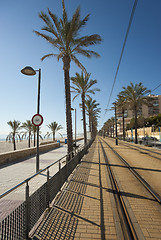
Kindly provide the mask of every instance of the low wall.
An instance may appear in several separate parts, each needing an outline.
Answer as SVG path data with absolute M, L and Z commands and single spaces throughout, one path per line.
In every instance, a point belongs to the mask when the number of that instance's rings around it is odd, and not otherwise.
M 13 151 L 5 153 L 1 153 L 0 156 L 0 165 L 10 162 L 11 162 L 25 158 L 29 157 L 35 154 L 36 154 L 36 147 L 30 147 L 32 148 L 28 148 L 20 150 Z M 48 144 L 40 146 L 39 147 L 39 151 L 40 153 L 44 152 L 60 147 L 60 144 L 58 143 L 50 143 L 52 144 Z
M 152 127 L 147 127 L 143 128 L 138 128 L 137 130 L 137 134 L 139 138 L 141 138 L 145 136 L 149 136 L 150 138 L 150 136 L 155 137 L 159 140 L 161 139 L 161 133 L 157 132 L 153 132 L 152 129 Z M 132 137 L 131 130 L 127 130 L 126 132 L 126 136 L 131 138 Z M 135 138 L 135 129 L 133 129 L 133 138 Z

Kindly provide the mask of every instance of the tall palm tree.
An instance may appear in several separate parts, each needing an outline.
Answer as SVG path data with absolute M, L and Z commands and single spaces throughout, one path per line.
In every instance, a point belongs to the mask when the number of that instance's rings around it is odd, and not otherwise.
M 16 149 L 16 137 L 19 138 L 20 141 L 21 139 L 19 131 L 21 129 L 20 124 L 21 126 L 21 122 L 19 121 L 13 120 L 15 121 L 10 121 L 6 123 L 11 127 L 12 130 L 6 138 L 6 141 L 10 140 L 8 141 L 12 140 L 14 148 L 15 151 Z
M 53 137 L 53 141 L 55 141 L 55 133 L 60 130 L 64 128 L 60 125 L 58 125 L 58 123 L 54 121 L 54 122 L 51 123 L 46 126 L 51 130 L 50 134 L 49 131 L 44 137 L 48 136 L 46 137 L 49 137 L 52 133 Z M 62 136 L 62 135 L 60 132 L 59 134 Z
M 95 101 L 97 100 L 94 100 L 90 97 L 89 99 L 85 100 L 85 104 L 86 110 L 89 120 L 89 130 L 91 133 L 91 137 L 94 138 L 96 131 L 97 121 L 98 115 L 100 112 L 100 108 L 97 107 L 100 105 L 100 104 Z
M 66 109 L 67 138 L 68 140 L 68 154 L 73 151 L 73 138 L 72 129 L 71 106 L 70 83 L 69 73 L 71 60 L 84 71 L 86 71 L 85 67 L 81 64 L 79 60 L 77 59 L 76 54 L 80 54 L 89 58 L 93 56 L 100 57 L 98 53 L 94 51 L 86 49 L 89 46 L 97 44 L 101 42 L 101 38 L 99 35 L 95 34 L 89 36 L 85 36 L 81 37 L 79 35 L 81 30 L 86 24 L 89 18 L 89 13 L 82 21 L 80 18 L 80 8 L 78 7 L 73 15 L 71 20 L 68 20 L 67 13 L 65 7 L 64 0 L 62 0 L 63 13 L 63 17 L 59 19 L 57 16 L 48 9 L 48 15 L 43 12 L 39 13 L 39 17 L 44 21 L 45 25 L 41 30 L 42 30 L 48 33 L 46 34 L 35 31 L 35 33 L 43 38 L 49 42 L 53 47 L 58 49 L 59 53 L 57 54 L 52 53 L 46 55 L 41 59 L 43 60 L 48 57 L 57 57 L 57 60 L 62 59 L 63 63 L 64 77 L 65 87 Z
M 97 88 L 91 89 L 92 86 L 97 83 L 97 80 L 90 80 L 90 74 L 88 73 L 87 72 L 84 76 L 83 71 L 80 76 L 80 74 L 76 72 L 76 76 L 75 77 L 71 77 L 72 83 L 76 86 L 71 86 L 71 88 L 75 90 L 71 91 L 74 92 L 76 94 L 73 100 L 80 95 L 81 97 L 82 110 L 83 118 L 84 137 L 84 142 L 85 146 L 87 142 L 86 128 L 86 124 L 85 109 L 85 101 L 86 97 L 89 98 L 90 98 L 90 95 L 88 94 L 95 94 L 95 91 L 99 91 L 101 90 Z
M 28 146 L 30 149 L 31 143 L 31 136 L 33 128 L 33 125 L 31 120 L 26 120 L 26 122 L 22 123 L 21 128 L 24 128 L 26 130 L 23 134 L 23 138 L 25 135 L 25 138 L 28 134 Z
M 101 113 L 100 108 L 96 108 L 98 109 L 93 110 L 92 115 L 92 138 L 96 138 L 95 137 L 97 133 L 98 119 L 98 117 L 101 117 L 99 115 L 100 111 Z
M 135 144 L 139 143 L 138 142 L 137 137 L 137 113 L 139 109 L 139 108 L 142 104 L 149 105 L 150 103 L 150 98 L 146 95 L 148 94 L 152 91 L 143 86 L 141 82 L 139 84 L 135 84 L 135 85 L 131 82 L 127 87 L 123 87 L 124 90 L 121 92 L 120 93 L 121 95 L 125 97 L 126 103 L 128 104 L 129 108 L 133 110 L 134 111 L 135 119 Z
M 94 100 L 90 97 L 89 99 L 85 100 L 85 106 L 89 120 L 89 131 L 92 132 L 92 116 L 95 110 L 99 108 L 98 107 L 100 104 L 95 101 L 97 100 Z M 100 111 L 100 108 L 99 109 Z
M 118 99 L 116 101 L 116 108 L 120 109 L 122 113 L 123 128 L 123 139 L 125 142 L 125 111 L 127 108 L 126 104 L 126 100 L 124 96 L 120 94 L 118 94 Z

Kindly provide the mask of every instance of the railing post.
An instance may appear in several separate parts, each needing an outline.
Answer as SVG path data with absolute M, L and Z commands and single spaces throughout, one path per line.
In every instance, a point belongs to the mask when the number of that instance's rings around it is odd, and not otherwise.
M 50 204 L 50 181 L 49 176 L 50 176 L 49 172 L 49 168 L 47 168 L 47 208 L 49 208 Z
M 61 188 L 61 181 L 62 183 L 61 176 L 61 163 L 59 159 L 59 170 L 58 174 L 59 172 L 58 177 L 59 191 Z
M 59 172 L 61 168 L 61 163 L 59 159 Z
M 26 180 L 26 220 L 25 218 L 26 225 L 25 223 L 26 227 L 26 229 L 25 229 L 26 231 L 25 236 L 26 234 L 26 239 L 29 239 L 30 223 L 30 204 L 29 193 L 29 189 L 28 180 Z
M 66 181 L 68 177 L 68 163 L 70 160 L 70 153 L 69 153 L 66 160 Z

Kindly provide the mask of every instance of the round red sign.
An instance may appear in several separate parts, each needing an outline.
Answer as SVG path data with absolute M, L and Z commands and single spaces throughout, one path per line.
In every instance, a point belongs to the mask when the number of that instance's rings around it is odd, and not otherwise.
M 33 125 L 38 126 L 42 125 L 43 121 L 43 119 L 42 115 L 38 114 L 36 114 L 32 117 L 32 121 Z

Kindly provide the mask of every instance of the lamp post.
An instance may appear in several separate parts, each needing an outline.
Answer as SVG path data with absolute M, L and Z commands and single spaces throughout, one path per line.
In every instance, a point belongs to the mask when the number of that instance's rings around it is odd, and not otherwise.
M 117 132 L 117 120 L 116 107 L 116 102 L 114 103 L 115 109 L 115 133 L 116 141 L 116 145 L 118 145 L 118 141 Z
M 21 74 L 22 73 L 26 75 L 31 76 L 36 75 L 36 71 L 37 72 L 39 73 L 38 78 L 38 88 L 37 103 L 37 113 L 39 116 L 40 108 L 40 90 L 41 74 L 41 69 L 35 70 L 31 67 L 29 66 L 27 66 L 21 70 Z M 36 172 L 40 171 L 39 170 L 39 125 L 37 125 L 37 144 L 36 159 Z

